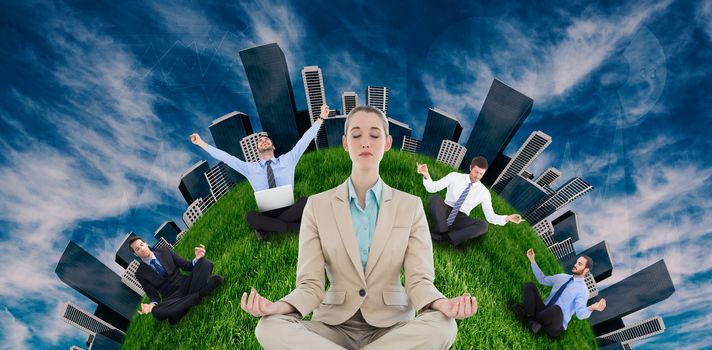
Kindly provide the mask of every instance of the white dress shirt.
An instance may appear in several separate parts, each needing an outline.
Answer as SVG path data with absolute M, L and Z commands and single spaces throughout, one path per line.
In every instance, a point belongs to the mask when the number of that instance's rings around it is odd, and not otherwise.
M 492 224 L 501 225 L 506 225 L 506 215 L 499 215 L 495 213 L 492 207 L 491 196 L 489 190 L 479 181 L 473 184 L 468 194 L 459 211 L 469 216 L 472 209 L 482 203 L 482 208 L 487 221 Z M 427 191 L 431 193 L 437 192 L 447 187 L 447 193 L 444 202 L 448 205 L 452 207 L 466 188 L 471 182 L 469 175 L 455 172 L 451 172 L 440 180 L 434 182 L 431 178 L 423 180 L 423 184 Z

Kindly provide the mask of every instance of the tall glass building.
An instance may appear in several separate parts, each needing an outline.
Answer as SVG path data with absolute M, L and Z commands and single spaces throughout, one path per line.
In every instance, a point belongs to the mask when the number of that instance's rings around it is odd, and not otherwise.
M 543 202 L 534 209 L 524 214 L 525 219 L 532 224 L 535 224 L 545 218 L 557 211 L 559 209 L 586 193 L 590 191 L 593 187 L 584 180 L 578 177 L 572 179 L 558 189 Z
M 131 320 L 141 299 L 138 295 L 122 282 L 119 276 L 93 256 L 74 242 L 70 241 L 57 264 L 55 271 L 60 280 L 97 304 L 104 314 L 114 314 L 126 321 L 126 325 Z M 124 325 L 118 325 L 110 320 L 104 320 L 122 330 Z
M 607 308 L 601 312 L 595 312 L 590 316 L 589 320 L 594 330 L 599 336 L 620 329 L 622 324 L 621 318 L 666 299 L 674 293 L 675 289 L 664 260 L 660 260 L 638 272 L 599 292 L 598 297 L 589 301 L 589 305 L 596 302 L 602 298 L 606 299 Z
M 533 103 L 532 99 L 511 88 L 495 78 L 492 84 L 483 105 L 466 145 L 467 151 L 461 170 L 469 171 L 469 160 L 476 156 L 483 156 L 491 165 L 497 156 L 502 153 L 531 111 Z M 495 178 L 500 174 L 491 174 Z M 490 182 L 485 184 L 489 186 Z
M 422 140 L 420 144 L 420 153 L 429 156 L 433 158 L 437 158 L 443 140 L 450 140 L 454 142 L 458 141 L 461 135 L 462 127 L 459 121 L 452 115 L 446 112 L 436 108 L 430 108 L 428 114 Z M 465 159 L 469 166 L 469 160 L 465 158 Z
M 210 168 L 205 160 L 202 160 L 197 162 L 187 169 L 181 174 L 181 179 L 179 185 L 179 190 L 189 205 L 199 198 L 206 198 L 212 195 L 211 193 L 208 181 L 204 175 Z
M 321 106 L 326 103 L 325 91 L 324 86 L 322 70 L 317 66 L 307 66 L 302 69 L 302 76 L 310 120 L 312 125 L 321 114 Z M 328 147 L 325 133 L 322 127 L 317 134 L 315 142 L 317 149 L 326 148 Z
M 547 194 L 545 190 L 531 180 L 520 175 L 516 175 L 511 178 L 501 192 L 499 196 L 506 201 L 517 210 L 518 213 L 526 213 L 546 198 Z
M 325 134 L 328 146 L 329 147 L 342 147 L 342 137 L 344 134 L 344 127 L 346 116 L 342 115 L 338 116 L 330 117 L 324 121 L 321 127 Z
M 569 210 L 560 216 L 555 219 L 551 222 L 554 228 L 554 232 L 553 237 L 555 241 L 559 242 L 571 237 L 573 243 L 579 241 L 579 230 L 578 221 L 575 213 Z
M 164 238 L 168 243 L 175 244 L 177 241 L 178 234 L 182 231 L 179 227 L 175 222 L 171 221 L 165 221 L 154 233 L 154 238 L 157 240 Z
M 347 116 L 349 112 L 358 105 L 358 95 L 357 93 L 352 91 L 347 91 L 349 92 L 343 92 L 342 95 L 342 106 L 343 114 Z
M 392 138 L 392 148 L 396 149 L 402 147 L 404 136 L 412 136 L 412 129 L 406 124 L 393 118 L 388 117 L 389 127 L 389 133 Z
M 131 250 L 128 244 L 128 240 L 132 237 L 136 236 L 136 233 L 130 232 L 125 235 L 123 240 L 117 248 L 115 255 L 115 262 L 123 268 L 127 268 L 128 266 L 136 257 Z
M 588 248 L 574 257 L 560 262 L 565 271 L 570 271 L 574 265 L 578 256 L 585 255 L 589 256 L 593 261 L 593 267 L 590 271 L 596 282 L 600 282 L 612 275 L 613 267 L 613 261 L 611 257 L 609 247 L 605 241 L 602 241 Z
M 291 81 L 284 53 L 276 43 L 271 43 L 239 51 L 240 57 L 247 76 L 263 131 L 267 131 L 275 146 L 275 155 L 280 155 L 289 151 L 300 138 L 297 119 L 297 113 Z M 246 133 L 241 138 L 251 133 Z M 304 116 L 308 118 L 308 113 Z

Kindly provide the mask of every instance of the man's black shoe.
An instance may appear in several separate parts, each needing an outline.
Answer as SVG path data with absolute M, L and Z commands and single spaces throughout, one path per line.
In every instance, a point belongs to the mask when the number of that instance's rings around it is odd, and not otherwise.
M 266 239 L 268 234 L 267 231 L 264 231 L 259 229 L 255 229 L 255 235 L 257 239 L 261 241 Z
M 448 242 L 448 241 L 444 234 L 436 233 L 430 233 L 432 241 L 437 242 Z
M 532 332 L 532 333 L 537 334 L 540 330 L 542 326 L 541 325 L 541 324 L 533 320 L 530 320 L 529 323 L 529 327 Z
M 213 275 L 208 281 L 206 285 L 202 288 L 201 288 L 199 292 L 201 297 L 204 297 L 212 293 L 212 291 L 224 283 L 224 280 L 222 276 L 218 275 Z

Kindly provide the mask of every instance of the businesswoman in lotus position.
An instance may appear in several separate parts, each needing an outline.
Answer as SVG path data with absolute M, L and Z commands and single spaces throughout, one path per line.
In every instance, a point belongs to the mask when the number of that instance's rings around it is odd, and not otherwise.
M 343 145 L 352 160 L 352 175 L 339 187 L 308 197 L 300 228 L 296 289 L 280 300 L 273 303 L 253 289 L 241 297 L 241 309 L 260 318 L 255 333 L 260 344 L 267 349 L 448 349 L 454 341 L 457 333 L 455 318 L 462 319 L 477 313 L 477 300 L 467 294 L 447 300 L 434 285 L 434 270 L 431 240 L 421 200 L 417 197 L 389 187 L 379 176 L 379 165 L 384 153 L 391 148 L 392 139 L 388 132 L 388 120 L 380 110 L 365 105 L 353 109 L 346 118 Z M 325 269 L 331 286 L 325 293 Z M 400 270 L 405 270 L 405 286 L 401 285 Z M 302 319 L 313 311 L 312 320 Z

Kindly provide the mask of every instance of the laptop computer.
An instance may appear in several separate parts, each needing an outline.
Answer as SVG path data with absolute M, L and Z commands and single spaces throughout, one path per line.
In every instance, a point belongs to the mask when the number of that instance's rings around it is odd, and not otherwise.
M 254 192 L 256 202 L 259 211 L 263 212 L 290 206 L 294 204 L 293 185 L 290 184 L 281 186 L 265 190 Z

